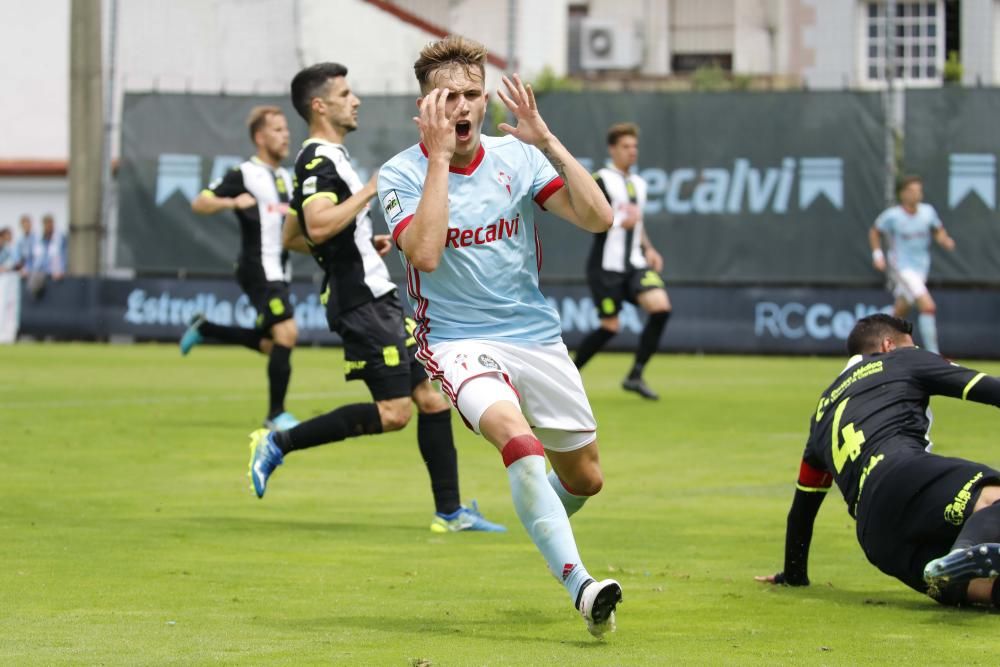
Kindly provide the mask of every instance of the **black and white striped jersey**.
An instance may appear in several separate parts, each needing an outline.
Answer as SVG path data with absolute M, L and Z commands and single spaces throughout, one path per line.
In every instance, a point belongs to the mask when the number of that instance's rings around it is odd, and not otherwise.
M 636 174 L 625 174 L 615 169 L 606 167 L 595 172 L 593 176 L 612 207 L 614 214 L 612 227 L 606 232 L 595 234 L 587 266 L 588 273 L 599 271 L 610 271 L 622 273 L 648 268 L 641 244 L 643 225 L 642 218 L 630 231 L 623 228 L 621 223 L 625 216 L 625 208 L 629 203 L 639 207 L 640 213 L 644 208 L 647 196 L 647 183 Z
M 290 270 L 287 253 L 282 246 L 282 225 L 289 205 L 293 183 L 291 175 L 284 167 L 272 168 L 255 156 L 234 167 L 201 192 L 205 195 L 231 198 L 247 192 L 256 199 L 256 206 L 234 210 L 240 226 L 241 238 L 241 248 L 238 262 L 244 271 L 255 272 L 259 270 L 262 281 L 277 282 L 290 280 Z
M 373 227 L 367 206 L 353 221 L 334 236 L 320 243 L 314 243 L 309 237 L 304 210 L 307 203 L 317 198 L 326 198 L 336 203 L 342 202 L 364 187 L 350 163 L 349 153 L 344 146 L 312 137 L 305 142 L 296 159 L 295 166 L 295 185 L 292 207 L 315 260 L 325 272 L 326 280 L 324 295 L 328 314 L 340 313 L 378 298 L 396 289 L 385 264 L 373 245 Z

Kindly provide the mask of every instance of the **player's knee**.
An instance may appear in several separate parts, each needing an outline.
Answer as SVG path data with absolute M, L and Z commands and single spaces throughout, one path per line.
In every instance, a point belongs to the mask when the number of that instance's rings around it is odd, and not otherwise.
M 595 462 L 575 466 L 567 473 L 560 473 L 560 477 L 567 488 L 572 494 L 580 496 L 595 496 L 602 490 L 604 481 L 602 471 L 599 465 Z
M 588 496 L 595 496 L 602 490 L 604 481 L 602 472 L 599 468 L 595 467 L 586 471 L 575 479 L 573 490 L 575 495 Z
M 290 348 L 296 345 L 298 333 L 297 326 L 294 319 L 288 319 L 276 325 L 272 328 L 271 335 L 274 343 Z
M 449 402 L 431 386 L 427 391 L 414 391 L 412 398 L 419 412 L 425 414 L 432 414 L 444 411 L 450 408 Z
M 382 424 L 383 431 L 387 432 L 399 430 L 405 427 L 411 418 L 412 412 L 410 401 L 404 398 L 381 401 L 377 403 Z
M 932 302 L 926 302 L 920 305 L 919 310 L 921 314 L 930 315 L 936 315 L 936 303 Z
M 600 320 L 600 328 L 614 335 L 618 333 L 620 329 L 620 323 L 617 317 L 612 318 L 605 318 Z

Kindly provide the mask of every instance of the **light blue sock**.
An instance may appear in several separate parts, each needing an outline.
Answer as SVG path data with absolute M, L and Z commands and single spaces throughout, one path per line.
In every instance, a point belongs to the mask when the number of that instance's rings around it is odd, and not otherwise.
M 546 561 L 550 572 L 563 584 L 574 603 L 583 584 L 592 579 L 581 561 L 566 511 L 546 477 L 545 460 L 541 444 L 534 436 L 525 435 L 512 439 L 504 448 L 502 454 L 508 473 L 513 501 L 517 515 Z
M 918 317 L 918 326 L 921 336 L 922 346 L 929 351 L 939 353 L 936 324 L 936 315 L 933 313 L 920 313 Z
M 569 491 L 554 470 L 551 470 L 548 475 L 548 482 L 556 493 L 565 508 L 567 515 L 571 517 L 574 514 L 584 505 L 589 497 L 577 495 Z

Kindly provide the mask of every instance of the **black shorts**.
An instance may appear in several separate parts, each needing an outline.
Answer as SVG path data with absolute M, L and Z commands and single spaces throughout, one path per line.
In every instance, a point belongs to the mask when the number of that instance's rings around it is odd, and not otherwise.
M 922 571 L 928 562 L 949 552 L 965 521 L 971 514 L 983 484 L 1000 482 L 1000 473 L 988 466 L 958 458 L 943 457 L 927 453 L 890 452 L 873 467 L 863 487 L 857 513 L 857 537 L 869 561 L 885 573 L 895 577 L 919 592 L 926 592 Z
M 416 342 L 412 335 L 415 324 L 411 318 L 405 317 L 397 294 L 393 292 L 380 298 L 338 314 L 335 318 L 328 318 L 331 329 L 340 335 L 343 341 L 346 380 L 364 380 L 375 402 L 410 396 L 414 388 L 422 382 L 428 380 L 428 376 L 422 365 L 415 359 Z
M 237 268 L 236 275 L 238 283 L 258 313 L 255 322 L 256 329 L 267 332 L 276 324 L 294 317 L 294 308 L 290 300 L 290 291 L 288 283 L 281 281 L 267 281 L 264 276 L 262 270 L 240 264 Z
M 597 307 L 599 317 L 603 318 L 615 316 L 620 312 L 622 303 L 626 301 L 635 305 L 639 294 L 652 289 L 663 289 L 665 285 L 661 277 L 654 271 L 650 269 L 642 269 L 622 273 L 613 271 L 599 270 L 588 275 L 588 282 L 596 309 Z

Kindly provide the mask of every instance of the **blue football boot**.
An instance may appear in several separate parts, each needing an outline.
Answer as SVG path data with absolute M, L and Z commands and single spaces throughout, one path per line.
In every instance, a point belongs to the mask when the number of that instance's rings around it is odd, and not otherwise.
M 250 434 L 250 454 L 248 474 L 257 497 L 262 498 L 265 492 L 268 479 L 276 467 L 283 463 L 283 454 L 274 441 L 274 434 L 266 429 L 259 429 Z

